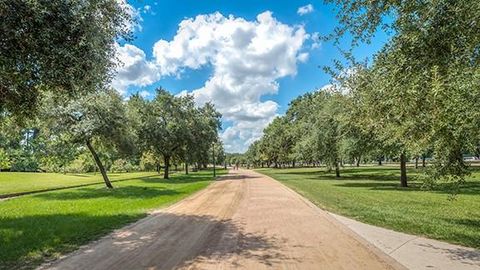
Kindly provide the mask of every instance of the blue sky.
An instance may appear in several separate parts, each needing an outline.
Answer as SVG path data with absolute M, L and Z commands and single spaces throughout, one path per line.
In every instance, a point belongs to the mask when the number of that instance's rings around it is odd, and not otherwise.
M 330 82 L 330 78 L 319 66 L 331 65 L 334 59 L 341 59 L 341 55 L 331 42 L 320 42 L 316 36 L 330 33 L 337 24 L 333 6 L 325 4 L 321 1 L 215 1 L 211 0 L 193 1 L 174 1 L 158 0 L 128 1 L 138 19 L 133 40 L 118 44 L 118 59 L 123 63 L 112 85 L 127 96 L 138 91 L 148 98 L 152 96 L 155 88 L 161 86 L 175 94 L 193 93 L 198 104 L 211 101 L 223 115 L 221 137 L 228 152 L 244 152 L 250 143 L 261 136 L 263 128 L 276 116 L 284 113 L 290 101 L 299 95 L 322 88 Z M 387 35 L 379 32 L 369 45 L 362 45 L 354 49 L 354 54 L 358 59 L 369 58 L 387 42 Z M 349 48 L 349 38 L 345 37 L 340 47 Z

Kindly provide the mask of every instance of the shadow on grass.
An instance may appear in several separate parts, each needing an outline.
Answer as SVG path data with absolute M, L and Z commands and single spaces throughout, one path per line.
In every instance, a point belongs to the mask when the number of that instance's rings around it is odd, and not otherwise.
M 460 243 L 466 243 L 470 246 L 479 249 L 480 247 L 480 239 L 477 235 L 473 233 L 479 230 L 480 226 L 480 216 L 469 218 L 444 218 L 442 219 L 450 224 L 455 225 L 458 229 L 450 233 L 452 234 L 451 238 L 456 241 Z M 480 251 L 478 249 L 476 258 L 479 266 L 480 266 Z
M 326 174 L 320 175 L 315 179 L 320 180 L 336 180 L 343 181 L 341 180 L 350 181 L 380 181 L 395 182 L 399 182 L 399 176 L 398 176 L 394 174 L 353 174 L 355 175 L 343 173 L 340 177 L 338 177 L 330 173 Z
M 340 170 L 342 174 L 355 174 L 360 173 L 364 174 L 368 173 L 381 174 L 388 172 L 397 173 L 399 170 L 399 168 L 391 167 L 359 167 L 351 168 L 353 167 L 349 167 L 347 168 L 341 168 Z M 297 169 L 288 168 L 294 170 L 292 171 L 284 171 L 284 169 L 275 169 L 274 172 L 278 172 L 280 174 L 286 174 L 307 175 L 327 174 L 332 174 L 332 172 L 327 172 L 325 168 L 314 168 L 314 170 L 304 171 L 294 171 Z
M 128 181 L 135 180 L 139 180 L 143 181 L 147 183 L 155 183 L 178 184 L 191 183 L 208 181 L 212 180 L 212 177 L 205 175 L 190 175 L 176 176 L 170 179 L 163 179 L 161 175 L 152 175 L 148 176 L 142 176 L 134 177 L 123 179 L 110 179 L 115 188 L 115 183 Z M 35 190 L 13 193 L 0 194 L 0 199 L 21 197 L 20 196 L 32 194 L 43 193 L 59 190 L 74 189 L 81 187 L 95 186 L 99 185 L 104 185 L 103 179 L 98 181 L 89 183 L 75 185 L 71 185 L 61 186 Z
M 441 183 L 432 188 L 425 188 L 421 182 L 417 181 L 410 181 L 408 188 L 401 187 L 398 178 L 394 181 L 374 182 L 367 181 L 366 179 L 371 180 L 373 179 L 369 178 L 365 178 L 359 179 L 355 182 L 352 181 L 348 182 L 341 183 L 342 178 L 336 178 L 341 182 L 333 185 L 340 187 L 355 188 L 365 188 L 373 190 L 384 190 L 409 191 L 421 191 L 435 193 L 448 194 L 452 194 L 453 191 L 455 191 L 453 186 L 449 183 Z M 458 191 L 456 191 L 456 194 L 462 195 L 480 195 L 480 182 L 471 181 L 473 182 L 468 182 L 462 185 Z M 347 179 L 350 180 L 356 180 L 354 179 Z
M 388 190 L 409 191 L 417 191 L 421 190 L 421 185 L 414 184 L 410 184 L 408 188 L 401 187 L 399 183 L 396 183 L 399 181 L 395 181 L 395 183 L 393 182 L 380 183 L 376 182 L 351 182 L 336 184 L 334 185 L 339 187 L 358 188 L 365 188 L 373 190 Z
M 167 195 L 168 196 L 177 195 L 183 193 L 174 190 L 163 188 L 165 187 L 152 187 L 130 186 L 121 186 L 123 187 L 118 187 L 111 190 L 105 189 L 79 188 L 71 191 L 53 192 L 42 193 L 34 196 L 34 197 L 49 200 L 75 200 L 86 199 L 109 198 L 117 198 L 121 199 L 136 198 L 150 198 Z
M 468 218 L 462 218 L 458 219 L 458 218 L 453 219 L 455 218 L 443 219 L 446 221 L 450 223 L 456 224 L 468 227 L 471 229 L 476 229 L 474 230 L 480 229 L 480 217 L 476 218 L 478 219 Z M 478 239 L 478 246 L 480 246 L 480 239 Z
M 15 218 L 0 218 L 0 261 L 0 269 L 30 269 L 42 262 L 48 260 L 55 258 L 60 254 L 72 251 L 84 244 L 128 223 L 132 222 L 144 216 L 143 214 L 100 216 L 93 216 L 82 214 L 57 214 L 55 215 L 47 215 L 27 216 Z
M 63 175 L 68 176 L 81 177 L 86 178 L 90 178 L 94 175 L 80 174 L 65 174 Z
M 271 268 L 280 263 L 297 260 L 293 258 L 284 256 L 281 250 L 287 240 L 270 235 L 260 233 L 254 234 L 245 232 L 242 225 L 227 219 L 221 220 L 211 216 L 189 215 L 181 215 L 169 213 L 159 213 L 140 222 L 139 226 L 133 225 L 124 230 L 120 230 L 101 241 L 107 241 L 109 249 L 102 252 L 95 252 L 98 246 L 92 245 L 84 248 L 75 254 L 88 266 L 88 262 L 95 262 L 95 266 L 102 268 L 108 259 L 110 263 L 115 260 L 122 261 L 122 265 L 125 269 L 137 267 L 141 264 L 144 268 L 171 269 L 186 267 L 194 262 L 216 265 L 220 261 L 227 264 L 231 264 L 231 268 L 238 267 L 235 260 L 228 260 L 233 257 L 239 257 L 252 260 Z M 0 269 L 32 268 L 43 262 L 58 258 L 59 255 L 67 253 L 113 230 L 142 217 L 143 215 L 129 215 L 95 216 L 80 214 L 63 215 L 57 214 L 0 219 Z M 142 254 L 156 254 L 150 257 L 148 261 L 143 260 Z M 146 223 L 150 220 L 155 218 L 154 222 Z M 75 265 L 70 265 L 67 258 L 66 264 L 75 267 Z M 134 259 L 124 260 L 128 257 Z
M 348 168 L 341 171 L 341 177 L 337 177 L 331 172 L 319 169 L 314 171 L 292 171 L 288 172 L 274 171 L 279 175 L 296 175 L 306 180 L 319 181 L 335 181 L 334 185 L 339 187 L 354 188 L 363 188 L 375 190 L 387 190 L 410 191 L 422 191 L 435 193 L 450 194 L 455 191 L 456 194 L 473 195 L 480 195 L 480 181 L 476 180 L 468 180 L 465 184 L 464 182 L 457 191 L 452 183 L 444 182 L 439 182 L 432 188 L 426 188 L 423 184 L 417 177 L 418 171 L 412 169 L 407 172 L 409 185 L 408 189 L 400 186 L 399 173 L 397 168 L 376 168 Z

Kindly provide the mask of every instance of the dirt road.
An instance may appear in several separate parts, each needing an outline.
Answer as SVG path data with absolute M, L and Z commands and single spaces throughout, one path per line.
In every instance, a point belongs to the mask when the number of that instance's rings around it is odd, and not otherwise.
M 46 268 L 53 269 L 236 269 L 396 269 L 403 268 L 389 257 L 364 242 L 356 235 L 331 217 L 276 181 L 251 171 L 241 170 L 214 183 L 204 190 L 168 208 L 157 212 L 152 215 L 74 253 Z

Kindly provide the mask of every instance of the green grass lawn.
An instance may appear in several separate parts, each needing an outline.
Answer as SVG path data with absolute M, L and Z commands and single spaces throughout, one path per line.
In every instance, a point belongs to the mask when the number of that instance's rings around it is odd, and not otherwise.
M 45 173 L 23 172 L 0 172 L 0 195 L 41 190 L 46 190 L 54 188 L 58 188 L 82 185 L 97 183 L 104 183 L 100 173 L 94 174 L 90 173 L 84 174 L 67 174 Z M 156 172 L 136 172 L 134 173 L 108 173 L 110 180 L 114 181 L 138 178 L 156 175 Z
M 201 171 L 189 175 L 175 174 L 168 180 L 164 180 L 158 175 L 149 175 L 138 173 L 122 174 L 123 179 L 133 179 L 116 182 L 113 190 L 106 189 L 103 184 L 46 192 L 18 197 L 0 202 L 0 269 L 16 269 L 33 268 L 43 261 L 53 259 L 76 248 L 129 223 L 144 217 L 149 210 L 171 204 L 207 186 L 212 181 L 212 171 Z M 10 181 L 22 182 L 22 173 L 17 176 Z M 55 179 L 61 184 L 63 175 L 55 175 Z M 29 174 L 26 181 L 33 181 Z M 219 173 L 226 173 L 223 169 Z M 67 177 L 64 181 L 70 181 Z
M 449 192 L 446 186 L 439 186 L 435 190 L 427 191 L 421 188 L 421 181 L 410 181 L 410 187 L 406 189 L 399 187 L 399 169 L 391 167 L 343 168 L 341 178 L 336 179 L 333 173 L 326 173 L 324 169 L 314 168 L 288 169 L 258 169 L 257 171 L 273 177 L 296 191 L 322 208 L 363 222 L 404 232 L 419 235 L 476 248 L 480 248 L 480 171 L 476 171 L 469 177 L 467 182 L 453 201 L 449 200 Z M 409 172 L 410 179 L 420 172 L 412 168 Z

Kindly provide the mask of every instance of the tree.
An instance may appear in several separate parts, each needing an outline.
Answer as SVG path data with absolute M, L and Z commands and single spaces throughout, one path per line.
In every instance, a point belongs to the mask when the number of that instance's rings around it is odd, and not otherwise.
M 340 170 L 339 166 L 341 161 L 341 156 L 340 149 L 344 132 L 343 122 L 342 121 L 344 105 L 344 97 L 337 93 L 330 94 L 328 93 L 324 93 L 326 96 L 324 109 L 317 112 L 317 119 L 314 126 L 315 128 L 316 143 L 318 147 L 318 153 L 329 168 L 333 167 L 335 170 L 336 177 L 340 177 Z
M 40 135 L 42 139 L 42 146 L 39 152 L 41 167 L 48 170 L 58 172 L 62 170 L 64 174 L 68 165 L 78 156 L 79 150 L 77 147 L 72 147 L 71 140 L 69 137 L 69 134 L 50 134 L 48 128 L 46 127 L 42 131 Z
M 384 117 L 375 117 L 375 121 L 381 121 L 378 126 L 386 127 L 383 132 L 394 138 L 400 146 L 400 158 L 403 162 L 408 151 L 418 153 L 427 149 L 433 149 L 434 163 L 430 174 L 434 179 L 449 179 L 461 184 L 468 171 L 461 152 L 473 150 L 478 142 L 479 111 L 475 109 L 480 99 L 480 93 L 477 89 L 480 84 L 480 55 L 477 48 L 480 43 L 480 25 L 476 22 L 480 21 L 480 2 L 472 0 L 462 1 L 452 1 L 446 0 L 398 1 L 384 0 L 378 1 L 346 0 L 331 0 L 339 5 L 340 26 L 337 30 L 337 38 L 348 31 L 354 35 L 354 44 L 359 41 L 368 41 L 379 27 L 393 30 L 393 36 L 390 41 L 374 59 L 369 79 L 365 81 L 364 93 L 369 97 L 372 105 L 377 105 L 376 110 Z M 405 170 L 402 168 L 402 185 L 407 185 Z
M 114 145 L 120 152 L 128 153 L 131 148 L 129 140 L 128 125 L 125 108 L 122 97 L 114 90 L 107 90 L 91 94 L 77 100 L 72 101 L 64 106 L 52 107 L 47 103 L 43 106 L 45 111 L 44 113 L 48 120 L 51 128 L 52 136 L 58 136 L 54 134 L 66 134 L 73 146 L 78 145 L 83 145 L 87 147 L 103 177 L 105 183 L 108 188 L 114 188 L 109 180 L 104 166 L 99 155 L 95 149 L 94 144 Z
M 291 153 L 293 145 L 293 139 L 291 135 L 289 124 L 285 117 L 277 117 L 265 128 L 264 132 L 264 136 L 261 145 L 268 160 L 273 163 L 275 168 L 290 161 Z
M 188 122 L 190 133 L 188 137 L 184 148 L 185 152 L 181 154 L 184 158 L 186 174 L 188 171 L 188 164 L 193 163 L 201 164 L 206 164 L 210 161 L 209 156 L 211 156 L 210 149 L 212 148 L 212 144 L 219 141 L 218 136 L 218 131 L 220 128 L 221 123 L 220 122 L 221 114 L 216 111 L 212 103 L 206 103 L 203 107 L 197 108 L 190 108 L 193 110 L 189 113 L 190 117 Z M 217 154 L 221 154 L 223 152 L 217 150 Z M 220 148 L 216 149 L 220 150 Z
M 0 113 L 3 117 L 4 112 L 19 116 L 33 116 L 32 110 L 36 109 L 42 93 L 47 91 L 57 98 L 64 100 L 93 92 L 103 87 L 111 77 L 115 60 L 115 43 L 118 38 L 129 38 L 132 23 L 131 12 L 126 4 L 121 1 L 111 0 L 77 1 L 11 0 L 13 1 L 0 1 L 0 80 Z
M 172 157 L 185 146 L 190 134 L 188 119 L 190 119 L 190 114 L 193 110 L 194 104 L 192 97 L 188 96 L 184 97 L 177 97 L 165 90 L 159 87 L 156 92 L 156 96 L 152 101 L 146 102 L 146 109 L 142 113 L 142 126 L 139 131 L 139 135 L 146 148 L 163 157 L 164 164 L 165 168 L 164 173 L 164 178 L 168 180 L 169 176 L 170 161 Z

